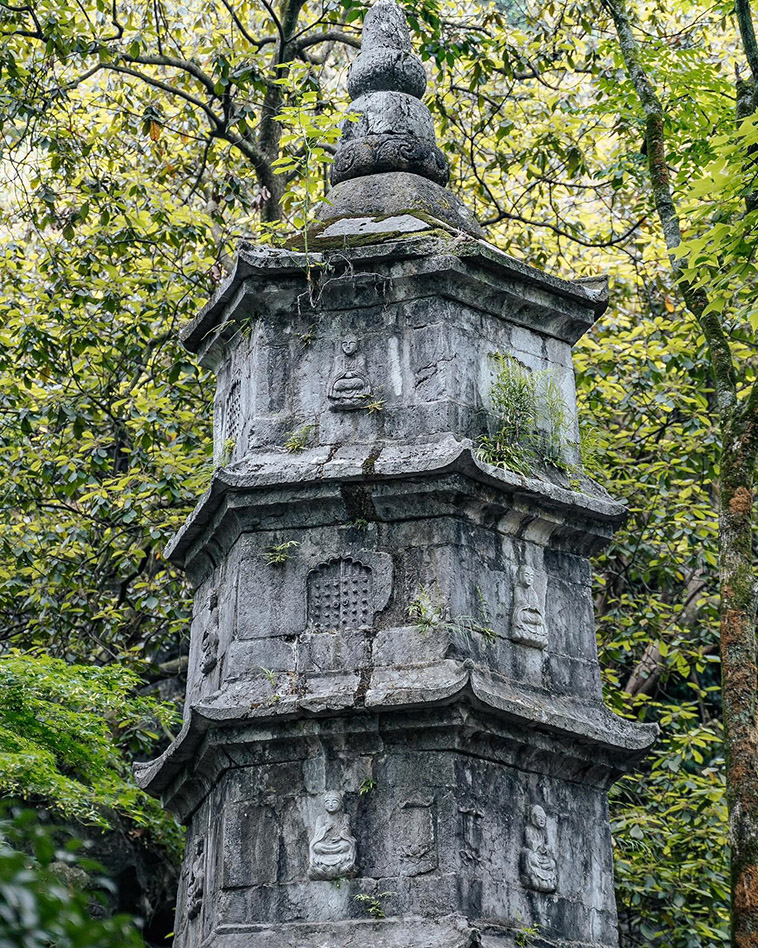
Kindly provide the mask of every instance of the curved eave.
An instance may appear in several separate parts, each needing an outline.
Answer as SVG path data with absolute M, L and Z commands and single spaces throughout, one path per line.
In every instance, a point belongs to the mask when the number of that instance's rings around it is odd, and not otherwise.
M 600 703 L 589 703 L 584 699 L 544 694 L 473 667 L 470 661 L 444 660 L 430 665 L 389 669 L 384 680 L 380 669 L 365 694 L 365 711 L 356 708 L 353 693 L 342 690 L 316 696 L 282 695 L 274 705 L 251 706 L 244 696 L 244 688 L 219 691 L 193 706 L 179 735 L 164 753 L 152 762 L 134 765 L 137 783 L 153 796 L 162 796 L 197 756 L 208 731 L 255 723 L 262 726 L 301 718 L 325 717 L 351 708 L 356 713 L 385 713 L 448 705 L 468 699 L 474 707 L 493 713 L 528 732 L 538 731 L 562 742 L 577 742 L 607 756 L 616 775 L 629 771 L 645 756 L 656 740 L 659 730 L 656 724 L 641 724 L 620 718 Z M 398 676 L 403 676 L 404 684 L 398 684 Z
M 608 307 L 608 279 L 604 276 L 568 281 L 542 271 L 511 256 L 484 240 L 460 234 L 440 237 L 431 231 L 399 238 L 390 234 L 367 245 L 364 240 L 352 246 L 348 240 L 338 249 L 302 253 L 292 250 L 259 248 L 244 241 L 240 243 L 232 271 L 205 306 L 181 331 L 180 340 L 189 351 L 198 352 L 219 324 L 228 317 L 227 311 L 246 281 L 252 278 L 265 282 L 285 277 L 299 276 L 305 283 L 308 273 L 326 267 L 344 267 L 346 252 L 352 261 L 380 264 L 385 261 L 426 257 L 426 268 L 448 270 L 459 264 L 481 268 L 503 283 L 516 282 L 573 304 L 583 314 L 569 334 L 576 341 Z
M 241 460 L 238 470 L 222 468 L 215 472 L 210 486 L 186 521 L 166 548 L 165 557 L 180 565 L 184 565 L 186 555 L 213 521 L 229 494 L 275 488 L 302 487 L 359 481 L 377 483 L 416 478 L 420 476 L 459 473 L 476 482 L 499 489 L 510 496 L 514 502 L 534 504 L 536 509 L 554 512 L 587 528 L 596 525 L 604 536 L 623 522 L 627 514 L 626 508 L 606 495 L 599 486 L 587 479 L 582 483 L 596 492 L 573 491 L 548 481 L 522 475 L 487 463 L 478 458 L 472 443 L 449 437 L 440 442 L 425 444 L 384 444 L 377 456 L 377 445 L 367 445 L 362 453 L 352 452 L 344 458 L 338 453 L 331 457 L 328 446 L 295 455 L 283 451 Z M 371 475 L 365 474 L 370 459 Z

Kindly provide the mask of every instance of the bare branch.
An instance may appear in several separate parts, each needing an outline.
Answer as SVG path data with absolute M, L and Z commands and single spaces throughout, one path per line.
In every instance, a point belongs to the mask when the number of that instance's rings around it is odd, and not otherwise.
M 359 38 L 339 30 L 329 30 L 324 32 L 310 36 L 306 36 L 294 42 L 293 44 L 298 51 L 302 51 L 312 46 L 326 42 L 337 42 L 357 49 L 361 49 L 361 43 Z
M 223 124 L 221 120 L 206 103 L 190 93 L 179 89 L 161 80 L 148 75 L 137 70 L 111 63 L 102 63 L 100 68 L 128 75 L 138 79 L 146 84 L 159 89 L 171 95 L 181 98 L 200 109 L 207 115 L 212 127 L 216 131 L 221 128 Z
M 286 43 L 285 33 L 282 24 L 275 11 L 269 2 L 269 0 L 261 0 L 262 4 L 274 22 L 279 35 L 280 47 L 280 54 L 283 50 Z
M 123 54 L 124 61 L 141 65 L 164 66 L 176 68 L 190 74 L 201 83 L 211 95 L 215 95 L 215 82 L 193 62 L 164 54 L 156 56 L 131 56 L 127 54 Z
M 600 247 L 609 247 L 624 242 L 648 219 L 645 215 L 625 230 L 622 234 L 597 241 L 590 241 L 557 226 L 549 222 L 526 218 L 520 215 L 503 210 L 499 210 L 495 216 L 486 220 L 482 221 L 483 226 L 490 226 L 503 220 L 513 220 L 527 225 L 531 227 L 541 227 L 549 229 L 559 236 L 564 237 L 582 246 L 595 248 Z
M 240 19 L 229 0 L 221 0 L 228 11 L 233 21 L 245 39 L 252 45 L 259 49 L 266 45 L 275 41 L 275 37 L 266 37 L 260 40 L 255 39 L 248 31 Z

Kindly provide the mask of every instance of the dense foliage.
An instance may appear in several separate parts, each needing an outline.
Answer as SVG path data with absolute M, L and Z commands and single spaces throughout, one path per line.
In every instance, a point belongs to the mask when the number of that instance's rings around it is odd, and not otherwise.
M 111 883 L 102 873 L 102 867 L 81 855 L 75 840 L 60 843 L 61 833 L 40 822 L 33 811 L 20 811 L 0 822 L 0 948 L 94 948 L 137 948 L 142 943 L 132 919 L 124 915 L 97 920 L 97 906 L 103 904 L 100 896 L 111 888 Z
M 12 654 L 0 657 L 0 793 L 6 798 L 23 797 L 29 801 L 44 803 L 58 814 L 107 829 L 113 813 L 152 833 L 156 844 L 167 846 L 172 856 L 181 851 L 178 828 L 156 802 L 138 791 L 131 773 L 131 760 L 151 752 L 159 736 L 154 727 L 167 731 L 178 722 L 175 707 L 135 693 L 139 679 L 118 664 L 99 667 L 76 665 L 41 655 Z
M 160 712 L 128 697 L 135 680 L 114 670 L 126 667 L 150 682 L 173 675 L 186 648 L 188 601 L 183 579 L 164 565 L 160 549 L 194 503 L 211 473 L 209 425 L 213 381 L 180 349 L 176 331 L 221 279 L 237 236 L 267 241 L 302 229 L 309 210 L 321 194 L 364 4 L 205 0 L 115 3 L 45 0 L 29 4 L 0 2 L 0 108 L 3 114 L 0 168 L 6 188 L 0 202 L 0 507 L 0 619 L 8 644 L 36 655 L 12 655 L 6 675 L 28 674 L 36 684 L 3 719 L 5 741 L 29 742 L 46 778 L 19 769 L 13 792 L 59 807 L 71 817 L 103 818 L 102 804 L 143 823 L 155 812 L 125 783 L 124 758 L 150 737 L 143 718 Z M 663 739 L 642 775 L 625 779 L 613 793 L 618 895 L 624 944 L 703 948 L 728 942 L 728 879 L 718 652 L 717 508 L 720 467 L 719 436 L 713 422 L 715 388 L 702 329 L 685 310 L 671 271 L 649 180 L 647 117 L 626 69 L 609 4 L 567 0 L 476 4 L 455 0 L 404 4 L 431 78 L 428 99 L 453 170 L 452 185 L 486 223 L 489 239 L 517 256 L 565 275 L 610 272 L 612 308 L 576 351 L 586 466 L 631 508 L 630 522 L 597 566 L 598 633 L 608 701 L 618 712 L 660 721 Z M 757 141 L 754 118 L 737 127 L 735 110 L 752 91 L 733 80 L 735 66 L 745 69 L 732 5 L 646 0 L 637 4 L 641 62 L 664 101 L 669 183 L 682 213 L 687 278 L 711 291 L 714 312 L 724 313 L 746 387 L 755 376 L 755 206 L 744 207 L 753 180 L 743 173 Z M 23 720 L 58 704 L 70 710 L 65 750 Z M 100 780 L 98 793 L 73 801 L 69 789 L 85 773 Z M 104 700 L 111 673 L 121 710 Z M 100 729 L 97 708 L 111 723 Z

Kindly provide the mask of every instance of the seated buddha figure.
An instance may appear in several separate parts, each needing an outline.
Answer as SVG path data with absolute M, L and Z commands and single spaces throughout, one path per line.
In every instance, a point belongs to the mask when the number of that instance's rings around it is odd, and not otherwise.
M 336 410 L 352 410 L 365 408 L 372 392 L 366 373 L 365 359 L 358 353 L 358 339 L 354 336 L 347 336 L 342 343 L 340 356 L 334 367 L 332 380 L 329 387 L 328 396 L 332 408 Z
M 547 644 L 547 632 L 540 597 L 536 586 L 534 569 L 529 564 L 523 564 L 518 570 L 513 597 L 513 617 L 511 638 L 515 641 L 537 648 L 545 648 Z
M 356 866 L 356 840 L 351 834 L 347 815 L 345 815 L 342 794 L 336 791 L 328 791 L 324 794 L 323 801 L 325 813 L 319 816 L 309 846 L 309 875 L 310 879 L 332 880 L 348 876 L 354 873 Z
M 539 892 L 550 893 L 556 891 L 556 861 L 549 849 L 546 828 L 546 813 L 540 805 L 531 806 L 525 832 L 524 845 L 521 851 L 520 875 L 522 884 L 526 887 Z

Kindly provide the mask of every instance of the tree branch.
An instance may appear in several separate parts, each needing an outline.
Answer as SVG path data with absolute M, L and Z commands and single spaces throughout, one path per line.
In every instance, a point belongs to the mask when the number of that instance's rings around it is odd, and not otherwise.
M 199 108 L 207 115 L 214 131 L 217 131 L 223 127 L 223 123 L 208 105 L 190 93 L 178 89 L 163 81 L 133 69 L 115 64 L 103 63 L 100 68 L 128 75 L 138 79 L 146 84 L 183 99 Z
M 489 226 L 504 220 L 513 220 L 527 225 L 531 227 L 541 227 L 549 229 L 559 236 L 564 237 L 582 246 L 595 248 L 600 247 L 609 247 L 623 242 L 644 223 L 647 217 L 642 217 L 621 234 L 601 241 L 591 241 L 587 240 L 548 222 L 525 218 L 519 215 L 503 210 L 499 210 L 498 214 L 492 218 L 482 221 L 483 226 Z
M 357 49 L 361 49 L 361 44 L 360 39 L 344 32 L 339 30 L 329 30 L 311 36 L 307 36 L 295 41 L 292 45 L 300 52 L 312 46 L 326 42 L 338 42 L 352 47 Z
M 670 257 L 671 265 L 688 309 L 699 322 L 709 346 L 719 409 L 725 419 L 736 403 L 736 377 L 729 342 L 720 318 L 715 312 L 708 312 L 708 296 L 702 288 L 695 288 L 681 277 L 684 261 L 673 254 L 682 242 L 679 218 L 673 200 L 666 157 L 664 120 L 665 116 L 662 104 L 642 65 L 639 46 L 635 37 L 630 16 L 624 0 L 602 0 L 614 21 L 623 59 L 645 116 L 645 135 L 649 171 L 654 202 Z
M 252 45 L 259 49 L 268 43 L 275 42 L 275 38 L 271 37 L 267 37 L 260 40 L 255 39 L 247 30 L 234 9 L 229 0 L 221 0 L 228 11 L 233 21 L 245 39 Z
M 125 53 L 122 57 L 124 61 L 140 65 L 166 66 L 179 69 L 191 75 L 201 83 L 211 95 L 215 95 L 215 82 L 193 62 L 164 54 L 156 56 L 131 56 Z
M 749 0 L 736 0 L 735 6 L 740 33 L 746 58 L 754 81 L 758 81 L 758 48 Z

